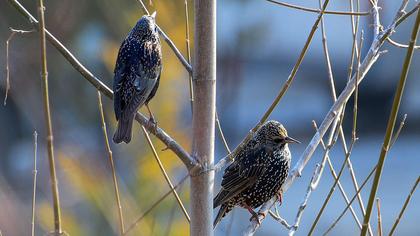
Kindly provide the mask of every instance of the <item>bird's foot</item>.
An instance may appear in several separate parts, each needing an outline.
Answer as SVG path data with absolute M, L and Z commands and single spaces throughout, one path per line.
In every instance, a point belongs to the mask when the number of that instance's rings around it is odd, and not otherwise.
M 260 226 L 261 224 L 261 220 L 262 220 L 265 218 L 266 214 L 267 213 L 259 212 L 258 213 L 253 210 L 249 205 L 245 204 L 244 204 L 243 208 L 244 206 L 252 215 L 252 217 L 250 219 L 251 222 L 254 218 L 257 221 Z M 262 217 L 260 220 L 260 216 L 262 216 Z
M 282 205 L 282 201 L 283 197 L 282 196 L 283 193 L 280 189 L 276 194 L 278 200 L 280 205 Z
M 158 127 L 158 125 L 156 119 L 155 120 L 154 116 L 150 116 L 149 121 L 151 124 L 152 122 L 153 128 L 155 131 L 156 131 Z
M 258 225 L 261 225 L 263 219 L 265 219 L 266 215 L 266 213 L 261 212 L 255 213 L 257 212 L 253 212 L 251 217 L 250 220 L 251 221 L 253 221 L 255 219 L 257 221 Z M 259 217 L 262 216 L 262 218 Z

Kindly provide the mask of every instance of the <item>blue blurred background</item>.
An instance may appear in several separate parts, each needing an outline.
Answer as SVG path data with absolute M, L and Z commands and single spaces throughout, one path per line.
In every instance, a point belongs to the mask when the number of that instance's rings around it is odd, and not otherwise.
M 231 0 L 218 2 L 218 41 L 217 108 L 223 129 L 230 147 L 234 148 L 255 124 L 269 106 L 292 69 L 305 42 L 317 14 L 284 8 L 262 0 L 256 1 Z M 48 65 L 55 144 L 64 228 L 71 235 L 116 235 L 118 231 L 116 210 L 111 176 L 103 139 L 95 89 L 52 47 L 48 44 Z M 0 108 L 0 229 L 3 235 L 28 235 L 30 231 L 33 157 L 33 131 L 39 132 L 38 153 L 38 176 L 36 229 L 39 235 L 52 229 L 51 197 L 45 145 L 45 132 L 41 89 L 38 33 L 25 35 L 16 35 L 10 43 L 9 55 L 11 88 L 6 105 Z M 46 1 L 46 26 L 78 59 L 107 85 L 112 87 L 112 72 L 120 43 L 130 29 L 143 14 L 140 4 L 136 0 L 85 1 Z M 378 159 L 396 84 L 399 78 L 406 50 L 385 43 L 383 49 L 387 51 L 372 68 L 360 87 L 359 97 L 358 138 L 352 156 L 353 166 L 359 183 L 363 181 Z M 384 233 L 388 233 L 409 191 L 420 172 L 420 76 L 420 55 L 416 50 L 400 110 L 399 121 L 405 113 L 409 115 L 400 137 L 388 155 L 378 193 L 381 200 Z M 294 82 L 271 116 L 285 125 L 291 136 L 300 140 L 303 144 L 291 146 L 294 165 L 314 133 L 311 121 L 321 122 L 332 104 L 319 28 Z M 134 140 L 128 145 L 112 145 L 122 196 L 124 214 L 127 227 L 157 199 L 169 190 L 144 139 L 139 126 L 135 125 Z M 151 106 L 161 127 L 190 151 L 191 116 L 187 73 L 164 42 L 164 67 L 161 86 Z M 335 81 L 338 93 L 346 85 L 352 42 L 350 16 L 327 15 L 324 19 Z M 134 235 L 184 235 L 188 233 L 188 224 L 170 195 L 129 234 Z M 149 10 L 157 10 L 157 22 L 186 55 L 184 0 L 152 0 L 145 2 Z M 3 72 L 0 84 L 0 98 L 4 99 L 6 87 L 6 41 L 10 34 L 9 27 L 29 30 L 32 26 L 6 1 L 0 1 L 0 63 Z M 289 223 L 293 222 L 316 163 L 320 163 L 323 151 L 319 148 L 302 174 L 285 195 L 279 212 Z M 319 185 L 310 198 L 297 234 L 302 236 L 307 233 L 333 182 L 330 172 L 327 168 Z M 420 229 L 418 225 L 420 196 L 416 192 L 397 230 L 397 235 L 420 235 Z M 223 221 L 217 229 L 216 235 L 238 235 L 248 224 L 249 214 L 244 209 L 236 209 L 232 214 Z M 314 234 L 322 234 L 346 206 L 337 188 Z M 174 183 L 180 180 L 187 171 L 171 151 L 160 151 L 160 155 Z M 393 18 L 401 1 L 379 1 L 382 25 L 387 26 Z M 360 232 L 349 212 L 330 234 L 354 235 Z M 256 235 L 282 235 L 288 233 L 283 227 L 268 217 Z M 360 19 L 360 30 L 364 31 L 363 57 L 372 41 L 372 17 L 366 15 Z M 392 39 L 404 43 L 408 42 L 414 16 L 398 27 Z M 112 102 L 104 97 L 104 103 L 109 135 L 113 134 L 115 127 Z M 329 155 L 337 171 L 345 157 L 339 142 Z M 344 123 L 344 130 L 348 142 L 351 137 L 352 115 L 352 102 L 350 100 Z M 347 169 L 340 180 L 350 198 L 355 192 Z M 331 1 L 327 9 L 349 11 L 349 1 Z M 288 2 L 318 9 L 318 1 L 293 0 Z M 217 133 L 216 160 L 227 154 Z M 189 187 L 187 182 L 179 191 L 182 199 L 188 204 Z M 36 15 L 35 1 L 21 1 L 29 11 Z M 362 193 L 366 205 L 371 182 Z M 362 1 L 361 11 L 370 11 L 368 1 Z M 363 219 L 357 202 L 353 206 L 359 218 Z M 376 208 L 371 220 L 376 233 Z M 163 144 L 153 137 L 159 151 L 164 148 Z M 193 19 L 193 3 L 189 1 L 190 19 Z M 217 173 L 216 192 L 221 177 Z M 412 1 L 408 9 L 418 3 Z

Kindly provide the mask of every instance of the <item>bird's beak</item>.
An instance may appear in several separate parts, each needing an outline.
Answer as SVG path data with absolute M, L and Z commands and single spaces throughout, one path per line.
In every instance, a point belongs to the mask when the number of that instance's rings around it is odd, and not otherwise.
M 156 18 L 156 12 L 157 11 L 153 12 L 150 16 L 154 19 Z
M 301 142 L 295 139 L 290 137 L 286 137 L 285 139 L 286 143 L 296 143 L 300 144 Z

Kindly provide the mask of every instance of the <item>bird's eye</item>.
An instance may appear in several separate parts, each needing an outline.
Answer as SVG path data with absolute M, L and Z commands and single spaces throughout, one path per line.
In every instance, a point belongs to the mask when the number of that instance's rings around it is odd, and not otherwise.
M 282 138 L 278 137 L 276 137 L 276 139 L 275 137 L 273 141 L 278 144 L 282 142 L 284 140 Z

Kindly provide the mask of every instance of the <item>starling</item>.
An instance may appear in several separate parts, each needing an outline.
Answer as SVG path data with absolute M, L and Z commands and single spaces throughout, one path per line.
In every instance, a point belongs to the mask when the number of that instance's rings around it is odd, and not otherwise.
M 149 101 L 154 97 L 158 88 L 162 66 L 162 58 L 161 47 L 157 27 L 155 21 L 156 12 L 151 15 L 146 15 L 140 18 L 134 27 L 129 33 L 122 43 L 120 47 L 114 72 L 114 81 L 113 85 L 114 97 L 114 110 L 118 124 L 117 129 L 113 137 L 114 143 L 119 143 L 123 141 L 128 144 L 131 141 L 132 127 L 136 112 L 141 106 L 146 105 L 150 115 L 150 120 L 155 122 L 148 105 Z
M 260 206 L 276 195 L 278 196 L 281 203 L 281 188 L 287 177 L 291 161 L 291 154 L 287 143 L 298 143 L 300 142 L 292 138 L 288 137 L 286 129 L 279 122 L 271 120 L 267 122 L 259 129 L 251 140 L 238 153 L 234 158 L 233 163 L 228 166 L 224 173 L 221 185 L 221 189 L 213 201 L 213 208 L 221 206 L 214 222 L 214 228 L 218 224 L 223 217 L 236 206 L 242 207 L 248 210 L 252 215 L 251 219 L 259 216 L 253 209 Z

